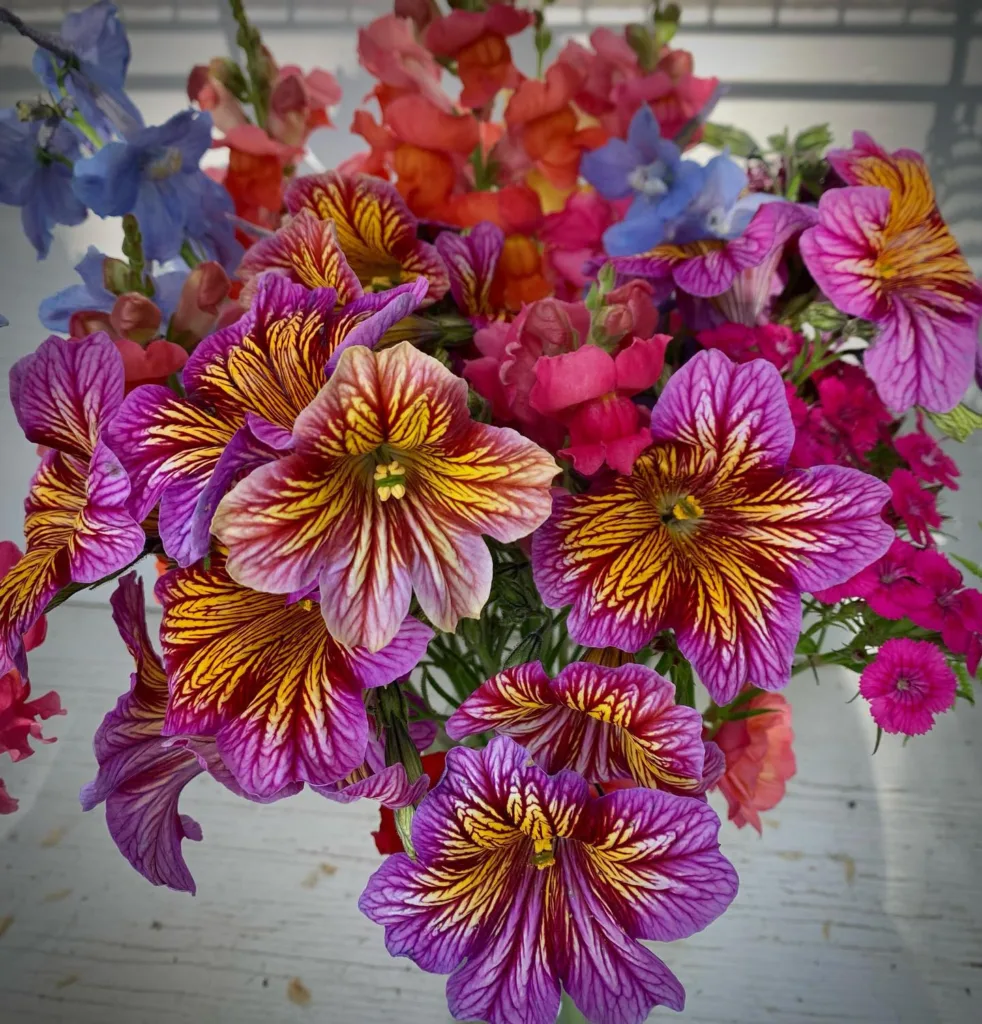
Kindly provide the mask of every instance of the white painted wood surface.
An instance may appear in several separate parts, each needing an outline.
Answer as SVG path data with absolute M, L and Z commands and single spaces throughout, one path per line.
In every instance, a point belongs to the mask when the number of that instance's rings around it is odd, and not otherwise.
M 270 807 L 249 804 L 202 777 L 187 788 L 182 808 L 202 823 L 205 840 L 184 846 L 200 891 L 195 898 L 151 887 L 116 853 L 99 809 L 83 816 L 76 801 L 77 788 L 95 773 L 90 739 L 100 718 L 127 684 L 129 662 L 105 609 L 68 606 L 52 617 L 48 643 L 33 654 L 36 693 L 57 686 L 70 713 L 47 724 L 59 741 L 2 773 L 22 807 L 0 826 L 0 970 L 1 1024 L 370 1024 L 444 1024 L 443 978 L 424 974 L 408 961 L 387 958 L 379 930 L 356 910 L 356 897 L 379 860 L 369 836 L 378 814 L 368 802 L 341 808 L 308 793 Z M 741 892 L 723 919 L 690 941 L 655 948 L 687 986 L 689 1024 L 825 1021 L 918 1024 L 975 1024 L 982 1019 L 982 751 L 979 712 L 965 706 L 943 717 L 933 734 L 905 746 L 888 738 L 872 759 L 872 728 L 862 702 L 845 703 L 855 691 L 852 679 L 829 674 L 820 685 L 799 676 L 792 685 L 799 770 L 782 805 L 766 815 L 764 837 L 723 824 L 723 846 L 741 874 Z M 294 977 L 304 986 L 310 1001 L 301 1006 L 287 995 Z

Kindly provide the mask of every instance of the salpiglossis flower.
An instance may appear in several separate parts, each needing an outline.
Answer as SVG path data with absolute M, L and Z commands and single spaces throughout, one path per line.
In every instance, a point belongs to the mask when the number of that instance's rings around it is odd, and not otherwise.
M 430 305 L 440 300 L 450 287 L 447 272 L 434 246 L 417 239 L 417 221 L 394 186 L 380 179 L 360 174 L 346 176 L 333 172 L 296 179 L 285 192 L 285 202 L 290 213 L 295 215 L 306 209 L 321 219 L 333 221 L 339 242 L 349 265 L 363 285 L 370 289 L 387 288 L 424 278 L 429 282 L 423 305 Z
M 694 791 L 699 789 L 705 766 L 705 751 L 702 739 L 702 716 L 696 709 L 675 705 L 675 687 L 671 682 L 645 666 L 633 664 L 612 667 L 586 662 L 571 662 L 552 681 L 538 662 L 510 667 L 489 680 L 461 704 L 446 723 L 447 735 L 456 740 L 490 729 L 521 742 L 544 770 L 551 772 L 567 769 L 578 772 L 590 783 L 629 778 L 646 787 Z
M 558 469 L 550 455 L 512 430 L 473 422 L 467 410 L 467 384 L 430 357 L 404 342 L 378 353 L 359 345 L 346 348 L 327 384 L 296 421 L 292 437 L 293 454 L 253 471 L 221 501 L 212 529 L 229 550 L 228 570 L 234 580 L 258 590 L 287 595 L 320 584 L 321 607 L 329 632 L 342 644 L 377 651 L 391 641 L 408 612 L 413 590 L 425 615 L 439 628 L 452 631 L 460 617 L 477 617 L 490 592 L 492 563 L 481 533 L 506 544 L 530 533 L 549 515 L 549 484 Z
M 819 223 L 803 234 L 800 248 L 808 269 L 832 302 L 844 312 L 873 321 L 880 330 L 864 357 L 864 364 L 885 403 L 899 414 L 916 404 L 936 413 L 949 410 L 959 401 L 973 378 L 982 310 L 982 290 L 938 209 L 932 183 L 922 156 L 907 149 L 888 154 L 864 133 L 856 133 L 853 150 L 829 152 L 829 160 L 850 187 L 828 190 L 819 202 Z
M 10 659 L 27 675 L 21 637 L 31 629 L 57 592 L 70 583 L 92 583 L 128 564 L 141 554 L 145 533 L 127 510 L 131 484 L 116 457 L 100 438 L 106 425 L 123 401 L 124 365 L 110 338 L 102 333 L 75 342 L 51 336 L 35 353 L 20 360 L 11 371 L 10 394 L 19 423 L 28 440 L 48 448 L 32 480 L 25 506 L 26 553 L 0 580 L 0 663 Z
M 387 329 L 417 307 L 427 284 L 423 281 L 359 298 L 337 309 L 335 288 L 306 289 L 277 274 L 266 274 L 248 313 L 234 324 L 214 334 L 197 347 L 182 373 L 186 399 L 163 386 L 144 386 L 131 393 L 107 430 L 107 439 L 133 480 L 132 512 L 141 519 L 160 503 L 159 530 L 166 552 L 184 566 L 208 553 L 211 514 L 237 475 L 276 456 L 289 444 L 294 421 L 321 389 L 339 352 L 347 345 L 374 345 Z M 339 263 L 339 279 L 347 266 Z
M 457 746 L 448 753 L 443 778 L 420 805 L 413 820 L 412 837 L 418 860 L 397 852 L 372 877 L 358 905 L 370 919 L 385 926 L 388 952 L 409 957 L 426 971 L 451 975 L 447 987 L 450 1012 L 457 1020 L 481 1020 L 496 1024 L 553 1024 L 559 1009 L 561 989 L 565 989 L 588 1020 L 605 1024 L 640 1024 L 656 1004 L 681 1010 L 685 992 L 670 970 L 637 939 L 672 941 L 699 932 L 724 911 L 737 891 L 737 875 L 717 847 L 718 819 L 706 803 L 649 789 L 626 789 L 595 799 L 583 778 L 566 770 L 551 777 L 529 761 L 527 750 L 502 735 L 480 751 Z
M 831 466 L 785 471 L 795 434 L 778 370 L 761 359 L 736 367 L 720 352 L 701 352 L 673 375 L 654 408 L 651 423 L 654 446 L 638 459 L 631 477 L 620 477 L 604 491 L 557 497 L 551 519 L 533 538 L 533 569 L 538 590 L 548 607 L 572 606 L 568 620 L 569 634 L 581 644 L 637 651 L 661 629 L 673 628 L 680 647 L 718 704 L 728 703 L 748 681 L 765 689 L 781 689 L 788 681 L 793 652 L 801 627 L 800 593 L 840 583 L 882 555 L 894 535 L 880 515 L 890 491 L 882 482 L 853 469 Z
M 194 894 L 196 888 L 181 849 L 183 840 L 201 841 L 203 831 L 195 820 L 178 812 L 178 801 L 185 785 L 204 771 L 238 795 L 256 800 L 260 799 L 240 789 L 219 756 L 214 739 L 207 737 L 168 738 L 162 733 L 168 701 L 168 679 L 147 631 L 143 585 L 134 572 L 123 576 L 110 600 L 117 629 L 135 663 L 128 690 L 105 717 L 94 737 L 94 749 L 99 768 L 96 778 L 81 789 L 80 801 L 85 812 L 105 802 L 107 823 L 112 839 L 128 862 L 151 883 Z M 269 796 L 265 802 L 295 794 L 302 786 L 294 783 Z
M 208 568 L 202 563 L 163 575 L 155 591 L 164 608 L 161 635 L 171 692 L 163 735 L 215 736 L 220 756 L 244 791 L 266 799 L 295 781 L 323 787 L 337 783 L 363 765 L 370 738 L 369 720 L 363 700 L 364 689 L 390 683 L 414 669 L 433 633 L 411 617 L 400 623 L 394 640 L 376 654 L 342 647 L 330 635 L 312 599 L 289 601 L 284 596 L 247 589 L 230 579 L 221 553 L 211 555 Z

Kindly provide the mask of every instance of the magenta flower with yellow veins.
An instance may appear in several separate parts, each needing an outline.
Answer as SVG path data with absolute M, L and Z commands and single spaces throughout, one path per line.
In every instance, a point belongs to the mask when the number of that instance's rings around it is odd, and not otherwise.
M 467 410 L 467 383 L 406 342 L 377 353 L 359 345 L 344 350 L 329 381 L 296 421 L 292 434 L 293 453 L 253 471 L 222 500 L 211 528 L 228 549 L 228 573 L 242 585 L 273 593 L 304 592 L 319 584 L 322 611 L 330 633 L 342 644 L 378 651 L 393 638 L 408 613 L 413 591 L 425 615 L 440 629 L 452 631 L 461 617 L 477 617 L 491 592 L 492 561 L 481 534 L 508 543 L 529 534 L 547 518 L 551 505 L 549 486 L 558 469 L 550 455 L 513 430 L 473 422 Z
M 581 644 L 638 651 L 661 629 L 673 628 L 679 645 L 718 704 L 731 702 L 747 682 L 765 689 L 780 689 L 788 682 L 794 649 L 801 630 L 801 595 L 844 581 L 884 554 L 895 534 L 880 514 L 891 493 L 884 483 L 858 470 L 837 466 L 786 470 L 795 435 L 783 382 L 775 367 L 760 359 L 736 367 L 722 352 L 701 352 L 669 378 L 650 419 L 654 446 L 638 459 L 631 476 L 620 476 L 603 491 L 557 497 L 552 517 L 533 540 L 533 572 L 540 595 L 548 607 L 570 606 L 568 633 Z

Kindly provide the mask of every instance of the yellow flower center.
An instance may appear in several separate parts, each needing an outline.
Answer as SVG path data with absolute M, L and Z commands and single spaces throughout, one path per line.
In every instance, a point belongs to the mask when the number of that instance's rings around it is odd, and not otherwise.
M 704 508 L 696 497 L 690 494 L 683 497 L 667 497 L 663 500 L 661 510 L 661 520 L 664 525 L 671 527 L 684 523 L 691 523 L 704 517 Z
M 313 610 L 315 606 L 313 601 L 309 599 L 302 599 L 299 603 L 302 610 L 306 612 L 309 612 Z
M 555 862 L 555 852 L 552 838 L 533 840 L 533 847 L 532 862 L 539 870 L 552 866 Z
M 380 500 L 384 502 L 391 497 L 402 499 L 406 493 L 406 469 L 396 459 L 387 463 L 381 463 L 376 466 L 374 474 L 374 484 Z

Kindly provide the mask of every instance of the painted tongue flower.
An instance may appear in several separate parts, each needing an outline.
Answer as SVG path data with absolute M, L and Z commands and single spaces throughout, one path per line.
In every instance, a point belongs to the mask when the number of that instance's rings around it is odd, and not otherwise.
M 946 663 L 942 652 L 932 643 L 904 638 L 895 638 L 884 643 L 873 662 L 863 670 L 859 686 L 861 695 L 869 702 L 872 718 L 884 732 L 919 735 L 927 732 L 933 727 L 935 716 L 950 709 L 955 702 L 957 679 L 954 672 Z
M 956 405 L 973 378 L 982 308 L 982 291 L 937 208 L 933 186 L 921 156 L 906 149 L 889 155 L 863 133 L 856 133 L 853 151 L 830 151 L 829 160 L 850 187 L 827 190 L 819 202 L 819 223 L 801 235 L 801 252 L 809 271 L 832 302 L 844 312 L 873 321 L 880 329 L 864 357 L 864 363 L 884 402 L 899 414 L 916 405 L 941 413 Z
M 718 917 L 732 901 L 737 889 L 737 876 L 717 847 L 718 819 L 706 803 L 648 789 L 628 789 L 594 799 L 585 780 L 570 771 L 551 776 L 528 762 L 528 751 L 503 735 L 480 751 L 457 746 L 447 754 L 445 775 L 418 808 L 411 828 L 418 861 L 399 853 L 388 858 L 370 880 L 358 906 L 372 920 L 385 927 L 386 946 L 393 956 L 407 956 L 428 972 L 452 975 L 446 985 L 450 1012 L 456 1020 L 484 1020 L 494 1024 L 553 1024 L 558 1012 L 563 988 L 586 1018 L 596 1024 L 640 1024 L 656 1004 L 681 1010 L 685 992 L 670 970 L 638 940 L 671 941 L 695 934 Z
M 25 673 L 21 636 L 37 622 L 51 598 L 69 582 L 92 583 L 132 562 L 143 550 L 144 532 L 127 510 L 131 484 L 119 462 L 100 437 L 123 399 L 123 364 L 109 337 L 97 334 L 77 342 L 51 337 L 32 354 L 19 361 L 11 371 L 10 392 L 17 418 L 28 440 L 48 448 L 33 479 L 25 505 L 26 554 L 0 579 L 0 649 Z
M 633 197 L 624 220 L 607 229 L 604 235 L 605 248 L 611 256 L 624 256 L 643 252 L 664 241 L 675 221 L 679 220 L 698 194 L 704 184 L 704 169 L 693 161 L 683 161 L 677 145 L 662 138 L 655 115 L 644 105 L 633 117 L 626 141 L 616 138 L 582 157 L 581 172 L 605 199 L 616 200 Z
M 294 453 L 253 471 L 221 501 L 212 530 L 229 549 L 228 574 L 245 586 L 273 593 L 294 593 L 319 582 L 322 610 L 330 634 L 342 644 L 380 651 L 394 636 L 408 612 L 413 590 L 425 615 L 440 629 L 452 631 L 460 617 L 476 617 L 487 600 L 491 581 L 491 560 L 481 533 L 506 543 L 527 535 L 547 518 L 551 501 L 548 487 L 557 470 L 551 456 L 513 431 L 470 421 L 466 383 L 406 342 L 377 353 L 359 345 L 345 349 L 330 380 L 297 419 L 292 434 Z
M 661 629 L 673 628 L 679 645 L 718 704 L 729 703 L 748 681 L 764 689 L 779 689 L 787 683 L 801 620 L 800 593 L 828 587 L 850 577 L 885 552 L 894 534 L 880 514 L 890 492 L 882 482 L 853 469 L 826 465 L 809 471 L 785 470 L 795 436 L 781 378 L 774 366 L 759 360 L 737 367 L 719 352 L 702 352 L 673 375 L 655 406 L 651 422 L 654 447 L 639 458 L 632 473 L 593 493 L 557 497 L 551 519 L 533 537 L 533 572 L 538 589 L 548 607 L 572 606 L 568 619 L 569 634 L 581 644 L 637 651 Z
M 675 705 L 675 685 L 650 669 L 632 663 L 613 668 L 584 661 L 568 664 L 552 681 L 538 661 L 509 668 L 489 680 L 461 704 L 446 723 L 447 735 L 456 740 L 490 729 L 521 742 L 544 771 L 554 773 L 565 768 L 577 772 L 589 782 L 605 783 L 618 779 L 633 779 L 638 785 L 690 793 L 698 790 L 706 767 L 701 714 L 694 709 Z
M 787 781 L 796 773 L 796 763 L 792 746 L 794 735 L 791 725 L 791 707 L 783 695 L 776 693 L 756 694 L 741 706 L 741 710 L 756 712 L 750 718 L 724 721 L 713 737 L 725 756 L 726 768 L 717 785 L 728 802 L 728 816 L 740 829 L 749 823 L 760 835 L 762 831 L 760 812 L 773 809 L 784 796 Z

